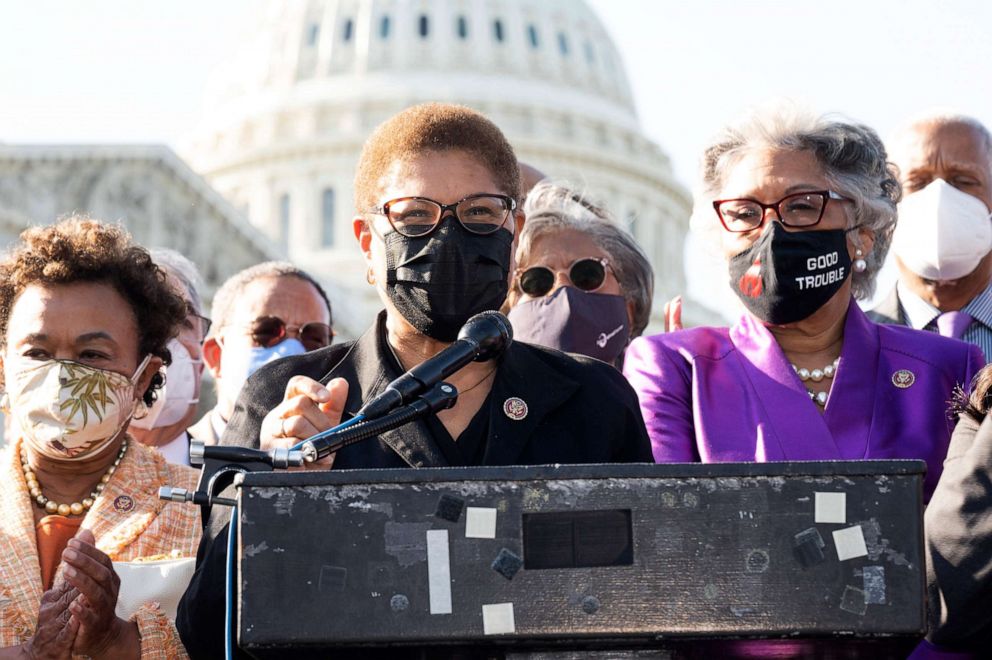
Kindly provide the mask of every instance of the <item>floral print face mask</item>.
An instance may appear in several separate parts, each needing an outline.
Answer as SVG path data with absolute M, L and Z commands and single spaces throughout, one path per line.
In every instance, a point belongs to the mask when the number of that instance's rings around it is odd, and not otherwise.
M 74 361 L 53 359 L 25 365 L 14 374 L 7 388 L 8 404 L 26 443 L 37 452 L 55 460 L 77 460 L 98 453 L 112 441 L 133 415 L 137 402 L 134 395 L 135 384 L 153 356 L 147 355 L 130 378 L 119 373 L 82 364 Z

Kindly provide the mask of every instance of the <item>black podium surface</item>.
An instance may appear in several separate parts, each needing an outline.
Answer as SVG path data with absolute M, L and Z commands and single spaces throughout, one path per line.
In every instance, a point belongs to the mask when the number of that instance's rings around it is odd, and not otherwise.
M 238 614 L 239 644 L 257 657 L 323 657 L 330 647 L 455 646 L 533 657 L 581 657 L 582 650 L 638 649 L 635 658 L 654 648 L 685 655 L 710 654 L 775 655 L 771 649 L 800 648 L 795 640 L 821 640 L 809 648 L 838 649 L 837 656 L 901 657 L 925 631 L 921 460 L 739 464 L 598 465 L 342 471 L 247 474 L 240 488 L 239 573 L 241 600 Z M 785 639 L 766 648 L 728 640 Z

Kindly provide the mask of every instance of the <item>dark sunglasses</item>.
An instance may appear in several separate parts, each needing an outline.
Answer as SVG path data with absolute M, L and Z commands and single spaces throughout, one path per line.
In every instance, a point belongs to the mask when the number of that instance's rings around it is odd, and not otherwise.
M 333 331 L 328 324 L 320 322 L 312 322 L 299 326 L 288 326 L 281 318 L 273 316 L 264 316 L 255 319 L 248 327 L 253 340 L 257 345 L 265 347 L 273 347 L 288 337 L 290 329 L 296 329 L 300 341 L 308 351 L 319 349 L 330 345 L 333 337 Z
M 605 258 L 589 258 L 576 259 L 568 269 L 568 278 L 574 286 L 583 291 L 590 292 L 598 290 L 605 282 L 607 268 L 609 264 Z M 532 297 L 542 297 L 548 294 L 554 286 L 556 276 L 556 272 L 545 266 L 535 266 L 518 273 L 518 283 L 521 290 L 526 294 Z

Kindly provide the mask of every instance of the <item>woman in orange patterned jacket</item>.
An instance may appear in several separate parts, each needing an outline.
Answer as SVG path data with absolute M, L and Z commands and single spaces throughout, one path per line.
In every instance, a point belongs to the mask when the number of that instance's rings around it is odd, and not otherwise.
M 126 231 L 88 219 L 71 218 L 53 226 L 28 229 L 0 266 L 0 354 L 9 442 L 0 460 L 0 658 L 35 657 L 186 658 L 169 610 L 187 582 L 200 533 L 196 508 L 161 502 L 156 493 L 162 484 L 193 488 L 196 474 L 187 467 L 166 464 L 157 452 L 130 440 L 126 430 L 134 414 L 142 415 L 164 383 L 159 369 L 171 359 L 166 346 L 186 317 L 186 306 L 144 249 L 132 243 Z

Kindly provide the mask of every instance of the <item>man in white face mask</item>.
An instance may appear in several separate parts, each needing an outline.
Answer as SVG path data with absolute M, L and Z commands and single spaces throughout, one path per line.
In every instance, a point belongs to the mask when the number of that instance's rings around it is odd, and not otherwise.
M 326 347 L 333 342 L 331 307 L 326 294 L 317 281 L 304 271 L 287 262 L 265 262 L 240 271 L 223 283 L 214 296 L 212 308 L 212 329 L 203 346 L 203 359 L 216 384 L 217 404 L 189 429 L 193 439 L 210 444 L 218 442 L 232 414 L 241 389 L 248 377 L 263 366 L 278 359 Z
M 129 428 L 135 439 L 143 444 L 157 448 L 169 463 L 189 465 L 189 435 L 187 431 L 195 419 L 200 394 L 203 369 L 202 344 L 209 330 L 210 320 L 204 316 L 201 294 L 202 279 L 194 264 L 181 254 L 173 250 L 162 248 L 150 249 L 153 260 L 168 276 L 173 288 L 187 302 L 188 314 L 178 336 L 169 342 L 172 363 L 165 369 L 165 384 L 157 393 L 157 398 L 152 406 L 137 413 Z
M 982 349 L 988 361 L 992 361 L 992 196 L 992 133 L 978 121 L 966 116 L 936 115 L 915 121 L 897 135 L 890 147 L 890 156 L 899 168 L 904 197 L 898 208 L 898 222 L 893 238 L 892 250 L 899 270 L 899 280 L 892 294 L 868 315 L 877 322 L 899 324 L 932 331 L 976 344 Z

